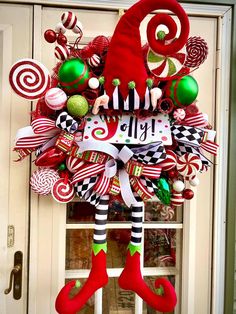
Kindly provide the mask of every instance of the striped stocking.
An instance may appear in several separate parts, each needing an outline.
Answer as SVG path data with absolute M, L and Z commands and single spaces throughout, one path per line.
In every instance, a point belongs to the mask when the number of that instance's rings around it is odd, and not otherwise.
M 76 281 L 72 281 L 63 287 L 58 296 L 56 302 L 56 309 L 58 313 L 63 314 L 74 314 L 80 310 L 85 304 L 92 295 L 100 288 L 104 287 L 108 281 L 108 277 L 106 269 L 106 253 L 107 249 L 106 230 L 107 217 L 108 213 L 109 200 L 109 196 L 101 196 L 99 205 L 97 206 L 95 216 L 95 225 L 92 258 L 92 265 L 91 270 L 89 276 L 87 280 L 81 289 L 76 296 L 71 299 L 69 297 L 70 290 L 76 285 Z
M 163 290 L 163 295 L 158 295 L 153 292 L 146 284 L 143 278 L 141 273 L 140 262 L 141 246 L 142 238 L 142 223 L 143 217 L 144 203 L 137 199 L 137 203 L 132 206 L 132 219 L 131 240 L 128 248 L 125 266 L 118 280 L 120 287 L 126 290 L 130 290 L 138 294 L 148 305 L 161 312 L 167 312 L 172 311 L 177 301 L 175 291 L 173 287 L 169 281 L 163 278 L 157 279 L 155 283 L 155 287 L 162 292 Z

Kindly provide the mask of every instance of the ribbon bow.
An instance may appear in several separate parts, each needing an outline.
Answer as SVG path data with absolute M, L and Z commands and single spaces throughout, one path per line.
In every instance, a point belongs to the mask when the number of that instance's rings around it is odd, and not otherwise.
M 23 128 L 19 129 L 16 135 L 15 145 L 14 150 L 19 152 L 19 160 L 25 157 L 33 151 L 41 146 L 47 145 L 43 148 L 45 149 L 55 144 L 57 137 L 61 134 L 65 139 L 69 133 L 74 139 L 74 134 L 78 128 L 78 123 L 66 112 L 62 112 L 58 117 L 56 121 L 48 118 L 42 117 L 36 119 L 32 121 L 31 125 Z
M 204 150 L 216 156 L 219 145 L 214 142 L 215 134 L 216 132 L 212 130 L 207 130 L 200 128 L 190 126 L 182 125 L 172 125 L 171 129 L 174 139 L 178 142 L 178 146 L 176 150 L 179 155 L 182 155 L 186 153 L 192 153 L 198 156 L 202 160 L 203 165 L 210 166 L 211 161 L 204 156 Z
M 129 207 L 137 202 L 134 196 L 134 191 L 144 200 L 150 199 L 154 194 L 154 190 L 150 179 L 159 179 L 161 172 L 161 167 L 157 165 L 167 157 L 162 142 L 159 142 L 137 148 L 130 149 L 126 145 L 119 151 L 114 145 L 104 142 L 85 141 L 78 143 L 82 159 L 90 162 L 82 164 L 72 178 L 72 183 L 76 186 L 78 194 L 95 205 L 100 195 L 119 193 L 120 192 L 125 203 Z M 103 157 L 105 152 L 107 158 Z M 100 157 L 100 162 L 97 161 Z

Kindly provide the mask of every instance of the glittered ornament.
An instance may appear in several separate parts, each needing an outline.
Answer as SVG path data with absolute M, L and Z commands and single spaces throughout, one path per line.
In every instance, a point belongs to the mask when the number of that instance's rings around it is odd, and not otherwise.
M 187 75 L 179 79 L 175 79 L 175 80 L 169 82 L 166 89 L 166 95 L 171 98 L 175 106 L 179 107 L 183 106 L 187 106 L 193 103 L 197 97 L 198 93 L 198 85 L 196 80 L 191 76 Z
M 60 179 L 60 178 L 57 171 L 52 169 L 46 168 L 42 168 L 37 170 L 32 174 L 30 181 L 31 188 L 34 192 L 39 194 L 42 195 L 48 195 L 51 191 L 51 189 L 53 185 L 56 181 Z
M 63 88 L 66 93 L 71 94 L 76 92 L 80 92 L 86 89 L 88 84 L 89 74 L 88 68 L 85 62 L 78 58 L 74 58 L 76 59 L 70 59 L 65 61 L 61 66 L 58 73 L 58 76 L 61 87 Z
M 158 189 L 156 190 L 156 194 L 159 199 L 163 204 L 168 205 L 170 204 L 170 188 L 168 182 L 165 178 L 160 178 L 157 183 L 156 185 Z
M 195 187 L 199 185 L 200 181 L 196 176 L 189 181 L 189 182 L 191 186 Z
M 68 111 L 72 116 L 77 117 L 82 117 L 86 115 L 88 111 L 89 107 L 86 98 L 80 95 L 74 95 L 70 97 L 67 102 L 67 107 Z

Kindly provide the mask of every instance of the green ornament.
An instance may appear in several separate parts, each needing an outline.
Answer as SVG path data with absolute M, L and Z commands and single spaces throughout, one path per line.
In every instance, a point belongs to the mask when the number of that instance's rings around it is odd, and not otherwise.
M 167 94 L 172 100 L 175 106 L 179 107 L 183 105 L 183 106 L 187 106 L 193 103 L 197 97 L 198 93 L 198 85 L 196 80 L 191 76 L 188 75 L 176 80 L 171 81 L 167 89 Z
M 89 106 L 87 101 L 86 98 L 80 95 L 74 95 L 70 97 L 69 98 L 67 101 L 67 109 L 69 113 L 70 114 L 75 117 L 80 117 L 80 118 L 86 115 L 89 109 Z
M 100 84 L 103 85 L 104 85 L 105 81 L 105 80 L 104 76 L 100 76 L 102 77 L 98 77 L 100 78 L 98 79 Z
M 168 182 L 165 178 L 161 178 L 157 181 L 157 185 L 156 183 L 158 189 L 156 190 L 156 194 L 159 199 L 163 204 L 168 205 L 170 204 L 170 195 L 171 197 L 170 188 Z
M 85 62 L 80 59 L 76 58 L 78 59 L 70 59 L 65 61 L 61 66 L 58 73 L 59 81 L 61 86 L 63 90 L 69 94 L 75 93 L 76 92 L 80 92 L 86 89 L 88 84 L 89 77 L 89 73 L 88 68 Z
M 66 165 L 63 163 L 58 166 L 58 170 L 62 171 L 66 169 Z

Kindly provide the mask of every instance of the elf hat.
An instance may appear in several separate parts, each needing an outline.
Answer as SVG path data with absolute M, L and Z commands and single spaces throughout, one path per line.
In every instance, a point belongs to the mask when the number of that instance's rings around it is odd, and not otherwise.
M 189 21 L 185 12 L 176 0 L 141 0 L 131 7 L 121 18 L 117 25 L 111 40 L 109 47 L 104 70 L 104 92 L 106 99 L 101 105 L 106 109 L 111 108 L 132 111 L 136 109 L 152 109 L 150 91 L 147 85 L 148 74 L 146 69 L 143 55 L 139 28 L 142 21 L 148 14 L 155 10 L 169 10 L 175 14 L 179 19 L 181 27 L 181 32 L 179 37 L 167 45 L 165 42 L 175 38 L 177 30 L 176 22 L 170 16 L 165 13 L 156 14 L 149 22 L 147 28 L 147 37 L 150 48 L 156 53 L 166 56 L 178 52 L 187 42 L 189 31 Z M 167 25 L 169 32 L 165 37 L 165 41 L 156 39 L 156 32 L 157 26 L 162 24 Z

